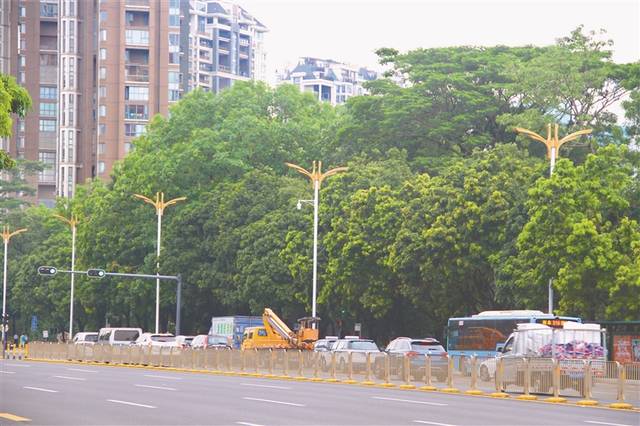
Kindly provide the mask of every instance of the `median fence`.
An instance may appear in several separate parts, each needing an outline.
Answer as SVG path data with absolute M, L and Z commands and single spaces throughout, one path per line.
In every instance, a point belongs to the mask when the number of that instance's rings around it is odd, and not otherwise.
M 598 360 L 561 360 L 546 358 L 491 358 L 415 355 L 397 355 L 382 353 L 344 352 L 317 352 L 288 349 L 258 350 L 206 349 L 182 349 L 173 347 L 139 346 L 81 345 L 33 342 L 29 345 L 28 358 L 33 359 L 90 362 L 120 365 L 174 368 L 216 373 L 314 381 L 347 383 L 405 389 L 486 395 L 498 398 L 534 399 L 558 403 L 570 401 L 582 405 L 609 405 L 615 408 L 631 408 L 640 406 L 640 363 L 623 364 Z

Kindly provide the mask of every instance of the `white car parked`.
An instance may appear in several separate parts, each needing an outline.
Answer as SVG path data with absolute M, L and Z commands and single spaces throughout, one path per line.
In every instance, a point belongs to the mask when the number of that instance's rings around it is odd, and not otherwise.
M 98 340 L 98 332 L 80 332 L 76 333 L 72 341 L 75 345 L 94 345 Z
M 143 333 L 135 342 L 136 345 L 141 346 L 164 347 L 178 347 L 178 342 L 176 342 L 176 337 L 172 334 L 167 333 L 163 334 L 147 333 Z

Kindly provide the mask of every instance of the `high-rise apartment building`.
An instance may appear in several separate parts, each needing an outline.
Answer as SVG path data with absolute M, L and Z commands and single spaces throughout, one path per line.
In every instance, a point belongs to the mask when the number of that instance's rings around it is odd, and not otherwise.
M 197 87 L 216 92 L 230 86 L 236 80 L 265 79 L 264 34 L 268 29 L 237 4 L 220 1 L 174 0 L 0 0 L 0 71 L 15 76 L 18 82 L 26 87 L 33 99 L 33 110 L 22 120 L 15 120 L 12 137 L 3 142 L 3 147 L 14 157 L 42 161 L 47 167 L 35 178 L 40 202 L 52 206 L 56 196 L 72 197 L 77 184 L 93 177 L 107 178 L 115 162 L 125 157 L 132 147 L 132 140 L 144 132 L 153 114 L 167 114 L 169 106 L 180 99 L 184 93 Z
M 358 68 L 329 59 L 321 59 L 309 57 L 304 57 L 299 59 L 298 63 L 293 69 L 289 70 L 278 76 L 278 83 L 289 83 L 298 86 L 300 90 L 314 93 L 318 100 L 329 102 L 333 105 L 344 103 L 349 97 L 366 94 L 366 90 L 363 86 L 364 82 L 377 79 L 377 73 L 362 67 Z

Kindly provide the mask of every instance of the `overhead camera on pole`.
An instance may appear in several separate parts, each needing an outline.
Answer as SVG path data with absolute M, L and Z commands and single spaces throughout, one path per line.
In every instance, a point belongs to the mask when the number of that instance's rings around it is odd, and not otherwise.
M 56 275 L 57 271 L 57 268 L 48 266 L 42 266 L 38 268 L 38 274 L 41 275 Z
M 106 272 L 104 270 L 100 269 L 88 269 L 86 273 L 88 277 L 98 278 L 102 278 L 106 276 Z

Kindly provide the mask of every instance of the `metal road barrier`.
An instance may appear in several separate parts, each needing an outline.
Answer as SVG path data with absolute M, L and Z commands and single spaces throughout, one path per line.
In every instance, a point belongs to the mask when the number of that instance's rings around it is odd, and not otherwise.
M 177 368 L 193 370 L 304 380 L 353 383 L 435 391 L 462 392 L 523 399 L 538 399 L 557 402 L 567 399 L 588 405 L 601 404 L 614 404 L 618 407 L 629 406 L 640 406 L 640 363 L 624 364 L 593 359 L 583 360 L 561 360 L 546 358 L 491 358 L 417 355 L 413 353 L 405 356 L 396 354 L 352 352 L 320 352 L 280 349 L 255 349 L 244 351 L 232 349 L 201 349 L 149 346 L 80 345 L 42 342 L 31 342 L 24 348 L 6 352 L 17 359 L 32 359 L 105 363 L 106 364 Z

